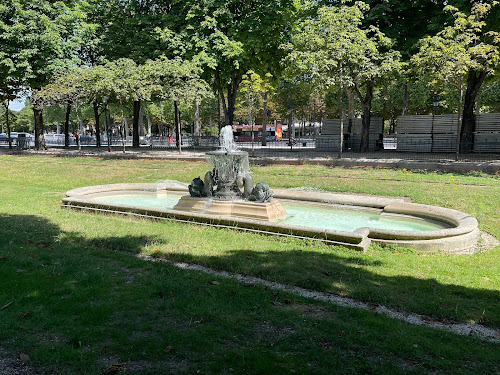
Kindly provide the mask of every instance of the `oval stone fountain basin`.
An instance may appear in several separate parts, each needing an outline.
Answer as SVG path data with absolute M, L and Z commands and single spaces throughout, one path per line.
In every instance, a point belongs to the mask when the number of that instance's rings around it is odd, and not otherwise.
M 440 250 L 453 251 L 463 251 L 474 246 L 477 242 L 479 232 L 476 219 L 471 216 L 459 211 L 432 206 L 409 203 L 401 199 L 372 197 L 292 189 L 275 189 L 275 196 L 287 212 L 287 217 L 276 221 L 263 221 L 246 218 L 215 215 L 205 212 L 186 212 L 173 209 L 182 196 L 187 194 L 187 185 L 176 182 L 150 184 L 120 184 L 93 186 L 68 191 L 62 202 L 62 206 L 80 209 L 129 214 L 149 217 L 191 222 L 221 227 L 226 227 L 263 233 L 314 239 L 335 245 L 341 245 L 365 251 L 372 241 L 382 244 L 396 244 L 414 248 L 421 251 Z

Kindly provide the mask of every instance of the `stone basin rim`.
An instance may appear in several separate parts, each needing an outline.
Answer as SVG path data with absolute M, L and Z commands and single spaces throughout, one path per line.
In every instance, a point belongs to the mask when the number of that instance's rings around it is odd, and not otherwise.
M 384 245 L 392 243 L 410 247 L 424 251 L 443 250 L 453 252 L 461 252 L 476 245 L 479 234 L 478 223 L 475 218 L 463 212 L 447 208 L 407 202 L 399 198 L 365 196 L 317 191 L 309 191 L 290 189 L 275 189 L 275 198 L 296 201 L 314 202 L 321 204 L 330 204 L 364 208 L 374 208 L 390 214 L 408 215 L 445 222 L 453 227 L 426 231 L 415 231 L 393 230 L 362 227 L 350 232 L 325 229 L 318 229 L 287 224 L 263 222 L 258 220 L 223 217 L 203 214 L 189 215 L 185 212 L 163 209 L 157 209 L 134 206 L 101 204 L 92 200 L 91 195 L 114 192 L 119 193 L 162 193 L 170 191 L 177 193 L 188 193 L 187 184 L 180 182 L 161 182 L 157 183 L 122 183 L 90 186 L 73 189 L 66 192 L 66 197 L 62 201 L 62 205 L 76 208 L 107 207 L 116 206 L 123 212 L 146 212 L 154 215 L 155 210 L 160 215 L 170 215 L 181 220 L 187 219 L 196 221 L 198 217 L 203 223 L 220 223 L 236 229 L 250 230 L 252 226 L 263 230 L 285 235 L 288 229 L 292 236 L 301 237 L 308 237 L 328 242 L 343 244 L 356 244 L 365 251 L 371 241 Z

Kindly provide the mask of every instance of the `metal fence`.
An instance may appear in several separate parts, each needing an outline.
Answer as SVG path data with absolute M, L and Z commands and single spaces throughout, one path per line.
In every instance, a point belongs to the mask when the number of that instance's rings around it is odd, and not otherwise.
M 17 138 L 11 138 L 11 144 L 14 149 L 22 150 L 26 150 L 31 148 L 34 147 L 34 141 L 32 138 L 18 137 L 20 138 L 15 137 Z M 0 147 L 9 147 L 9 142 L 7 137 L 1 137 L 0 140 Z
M 401 143 L 395 136 L 390 136 L 376 142 L 369 152 L 359 151 L 359 145 L 346 142 L 342 154 L 342 158 L 357 159 L 372 159 L 445 162 L 457 160 L 467 162 L 500 162 L 500 144 L 483 139 L 478 139 L 471 147 L 472 152 L 456 154 L 456 140 L 441 140 L 436 145 L 436 140 L 406 139 Z M 250 158 L 296 159 L 300 160 L 321 159 L 335 159 L 339 157 L 339 142 L 335 140 L 328 140 L 322 139 L 320 147 L 318 140 L 311 137 L 294 139 L 291 143 L 287 138 L 280 141 L 268 141 L 265 146 L 261 145 L 260 140 L 253 142 L 237 142 L 238 149 L 248 151 Z M 215 136 L 183 136 L 181 140 L 181 149 L 186 152 L 201 153 L 219 148 L 219 139 Z M 148 150 L 178 152 L 178 147 L 175 137 L 141 137 L 140 144 L 141 149 Z M 132 137 L 124 138 L 112 136 L 109 140 L 105 137 L 101 137 L 101 148 L 109 145 L 112 149 L 120 150 L 124 147 L 129 150 L 132 146 Z M 57 137 L 46 137 L 47 146 L 54 147 L 64 147 L 64 137 Z M 81 147 L 95 147 L 96 143 L 95 137 L 87 136 L 80 136 L 80 143 Z M 13 146 L 20 148 L 26 148 L 27 144 L 15 140 Z M 70 141 L 70 147 L 77 147 L 76 140 L 72 137 Z M 0 146 L 7 146 L 7 142 L 0 142 Z M 32 140 L 27 147 L 33 147 Z
M 451 161 L 500 162 L 500 152 L 481 152 L 459 153 L 457 158 L 455 143 L 446 144 L 443 141 L 437 150 L 453 150 L 453 152 L 437 151 L 432 152 L 429 150 L 437 148 L 427 141 L 416 140 L 412 142 L 406 140 L 403 147 L 398 148 L 397 139 L 393 137 L 389 137 L 377 144 L 376 149 L 366 152 L 356 150 L 346 144 L 342 152 L 342 158 L 363 159 L 382 159 L 428 161 Z M 318 150 L 316 140 L 311 138 L 294 139 L 291 143 L 287 140 L 269 142 L 264 146 L 259 142 L 238 142 L 237 146 L 241 150 L 247 151 L 252 158 L 298 159 L 302 160 L 322 158 L 327 158 L 331 159 L 339 157 L 339 142 L 331 141 L 326 143 L 322 140 L 322 147 Z M 215 149 L 219 146 L 217 137 L 183 137 L 181 149 L 186 151 L 201 152 Z M 163 139 L 159 140 L 153 139 L 150 146 L 153 150 L 177 150 L 175 139 Z M 485 147 L 478 147 L 477 141 L 472 149 L 485 149 Z
M 403 148 L 398 148 L 395 140 L 381 143 L 376 149 L 364 152 L 348 147 L 348 146 L 343 149 L 341 157 L 353 159 L 373 159 L 396 160 L 423 161 L 432 161 L 445 162 L 449 161 L 500 162 L 500 152 L 480 152 L 460 153 L 457 155 L 456 151 L 450 152 L 429 152 L 431 146 L 428 142 L 422 141 L 407 142 Z M 321 149 L 318 150 L 314 140 L 297 140 L 295 144 L 289 145 L 288 142 L 274 143 L 270 143 L 265 146 L 256 146 L 252 147 L 247 144 L 241 145 L 240 148 L 249 152 L 250 156 L 258 157 L 308 159 L 323 158 L 337 158 L 340 156 L 338 142 L 323 143 Z M 443 145 L 443 150 L 456 150 L 454 143 L 453 148 L 449 145 Z

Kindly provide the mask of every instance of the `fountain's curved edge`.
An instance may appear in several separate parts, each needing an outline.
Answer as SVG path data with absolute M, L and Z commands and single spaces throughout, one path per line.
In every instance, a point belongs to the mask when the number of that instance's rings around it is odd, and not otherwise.
M 352 232 L 318 229 L 301 226 L 255 220 L 163 209 L 156 209 L 124 205 L 113 205 L 98 203 L 85 196 L 115 192 L 137 192 L 164 193 L 168 191 L 177 192 L 187 192 L 187 184 L 168 182 L 163 183 L 124 183 L 83 187 L 68 191 L 62 201 L 63 207 L 103 210 L 183 221 L 196 222 L 207 225 L 221 226 L 244 230 L 320 240 L 327 243 L 341 245 L 365 251 L 372 241 L 383 245 L 394 244 L 410 247 L 420 251 L 430 251 L 443 250 L 451 252 L 461 252 L 468 251 L 476 246 L 480 233 L 476 219 L 468 214 L 455 210 L 446 208 L 406 202 L 402 199 L 393 198 L 364 196 L 323 192 L 316 192 L 288 189 L 275 189 L 275 198 L 364 207 L 380 209 L 385 213 L 408 215 L 443 221 L 454 227 L 427 231 L 407 231 L 370 228 L 359 228 Z
M 158 183 L 122 183 L 99 185 L 81 187 L 70 190 L 66 192 L 66 197 L 84 196 L 90 194 L 102 193 L 114 191 L 125 191 L 136 190 L 150 192 L 159 192 L 167 190 L 174 191 L 188 192 L 188 184 L 180 182 L 162 182 Z

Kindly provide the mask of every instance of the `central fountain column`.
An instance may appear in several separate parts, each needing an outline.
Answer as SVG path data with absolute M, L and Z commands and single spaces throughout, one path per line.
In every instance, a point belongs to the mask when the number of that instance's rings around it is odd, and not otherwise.
M 206 174 L 204 179 L 195 178 L 189 188 L 190 196 L 182 197 L 174 208 L 176 210 L 203 213 L 215 215 L 241 217 L 269 221 L 276 220 L 286 216 L 286 212 L 278 201 L 272 199 L 273 193 L 267 184 L 260 182 L 254 187 L 249 167 L 248 152 L 237 150 L 233 138 L 232 127 L 228 125 L 221 130 L 220 141 L 221 149 L 205 153 L 207 161 L 211 162 L 215 168 Z
M 249 168 L 248 153 L 243 151 L 229 151 L 225 152 L 220 150 L 206 153 L 206 159 L 214 165 L 212 176 L 217 185 L 217 188 L 213 195 L 216 199 L 231 200 L 242 198 L 242 193 L 238 185 L 238 176 L 244 176 L 250 172 Z

